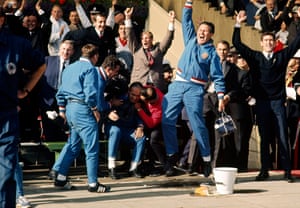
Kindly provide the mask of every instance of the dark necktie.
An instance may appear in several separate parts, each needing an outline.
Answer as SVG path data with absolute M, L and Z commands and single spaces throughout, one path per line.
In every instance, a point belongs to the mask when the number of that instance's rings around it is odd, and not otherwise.
M 62 67 L 62 71 L 65 69 L 66 65 L 66 61 L 64 61 Z
M 100 32 L 99 35 L 100 40 L 103 36 L 103 32 Z
M 150 49 L 147 49 L 146 51 L 148 62 L 148 66 L 152 66 L 154 63 L 154 59 L 151 53 Z
M 61 71 L 60 71 L 58 79 L 57 88 L 61 85 L 62 79 L 62 74 L 67 64 L 65 60 L 62 65 Z

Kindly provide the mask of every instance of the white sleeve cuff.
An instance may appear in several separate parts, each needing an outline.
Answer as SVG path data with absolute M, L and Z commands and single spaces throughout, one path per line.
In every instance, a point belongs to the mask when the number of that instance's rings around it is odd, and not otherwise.
M 168 30 L 170 31 L 174 31 L 175 30 L 174 23 L 172 23 L 170 22 L 168 26 Z
M 46 12 L 44 10 L 40 9 L 39 8 L 38 14 L 40 15 L 42 15 Z
M 18 9 L 15 13 L 14 15 L 18 17 L 19 17 L 24 13 L 22 11 Z
M 124 21 L 125 23 L 125 27 L 128 28 L 132 28 L 132 23 L 131 19 L 126 20 Z
M 241 24 L 239 23 L 235 23 L 235 26 L 233 27 L 240 28 L 241 26 Z

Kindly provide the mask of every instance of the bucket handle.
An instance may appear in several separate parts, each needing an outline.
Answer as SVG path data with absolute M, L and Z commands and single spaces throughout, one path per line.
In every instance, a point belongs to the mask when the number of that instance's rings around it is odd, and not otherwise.
M 217 184 L 220 185 L 226 185 L 222 182 L 216 182 L 214 175 L 213 177 L 211 177 L 212 184 L 217 185 Z

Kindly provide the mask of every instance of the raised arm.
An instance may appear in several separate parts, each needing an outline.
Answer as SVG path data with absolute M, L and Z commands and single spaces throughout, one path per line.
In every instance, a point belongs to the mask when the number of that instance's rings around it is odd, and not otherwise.
M 254 59 L 254 51 L 249 48 L 249 47 L 242 43 L 240 35 L 241 23 L 246 20 L 247 16 L 243 15 L 241 14 L 243 13 L 239 13 L 236 17 L 236 22 L 234 28 L 234 30 L 232 38 L 232 42 L 235 48 L 241 53 L 242 57 L 243 57 L 248 61 L 252 58 L 253 61 Z
M 194 26 L 192 19 L 192 8 L 193 0 L 187 0 L 185 3 L 182 14 L 182 28 L 184 43 L 186 45 L 188 41 L 196 37 L 196 34 Z
M 110 28 L 114 28 L 115 24 L 115 20 L 114 16 L 115 10 L 115 5 L 119 2 L 116 0 L 112 0 L 112 5 L 109 9 L 108 15 L 106 21 L 106 25 L 112 27 Z
M 163 40 L 162 40 L 160 44 L 160 48 L 163 54 L 165 54 L 170 47 L 174 38 L 174 30 L 175 18 L 176 16 L 174 11 L 170 11 L 169 14 L 169 18 L 170 16 L 169 21 L 168 30 L 166 35 Z
M 15 16 L 19 17 L 23 16 L 23 12 L 25 7 L 27 3 L 27 0 L 22 0 L 20 6 L 14 14 Z
M 139 44 L 137 41 L 137 39 L 133 30 L 132 20 L 131 19 L 133 12 L 133 7 L 131 8 L 126 8 L 125 13 L 124 11 L 125 17 L 125 23 L 126 33 L 128 37 L 128 46 L 131 52 L 134 53 L 140 45 Z
M 74 0 L 76 10 L 79 16 L 79 18 L 83 27 L 86 28 L 92 26 L 92 24 L 87 15 L 84 9 L 80 3 L 80 0 Z
M 35 5 L 36 12 L 37 12 L 41 20 L 42 27 L 46 27 L 45 25 L 47 25 L 47 27 L 50 25 L 50 21 L 49 18 L 41 7 L 41 5 L 40 5 L 42 0 L 38 0 Z M 51 29 L 50 27 L 49 29 Z M 50 36 L 50 33 L 49 34 Z

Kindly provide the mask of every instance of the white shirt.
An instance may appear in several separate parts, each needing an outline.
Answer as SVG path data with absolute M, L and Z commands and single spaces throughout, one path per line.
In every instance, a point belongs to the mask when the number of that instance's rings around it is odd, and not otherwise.
M 269 53 L 264 51 L 262 52 L 264 56 L 265 56 L 267 60 L 271 59 L 273 56 L 273 52 Z
M 59 47 L 64 37 L 69 31 L 69 26 L 63 19 L 55 20 L 51 15 L 50 20 L 52 23 L 51 32 L 48 44 L 48 51 L 50 56 L 54 56 L 59 55 Z M 64 31 L 63 31 L 62 35 L 60 35 L 60 31 L 62 27 L 64 27 Z

